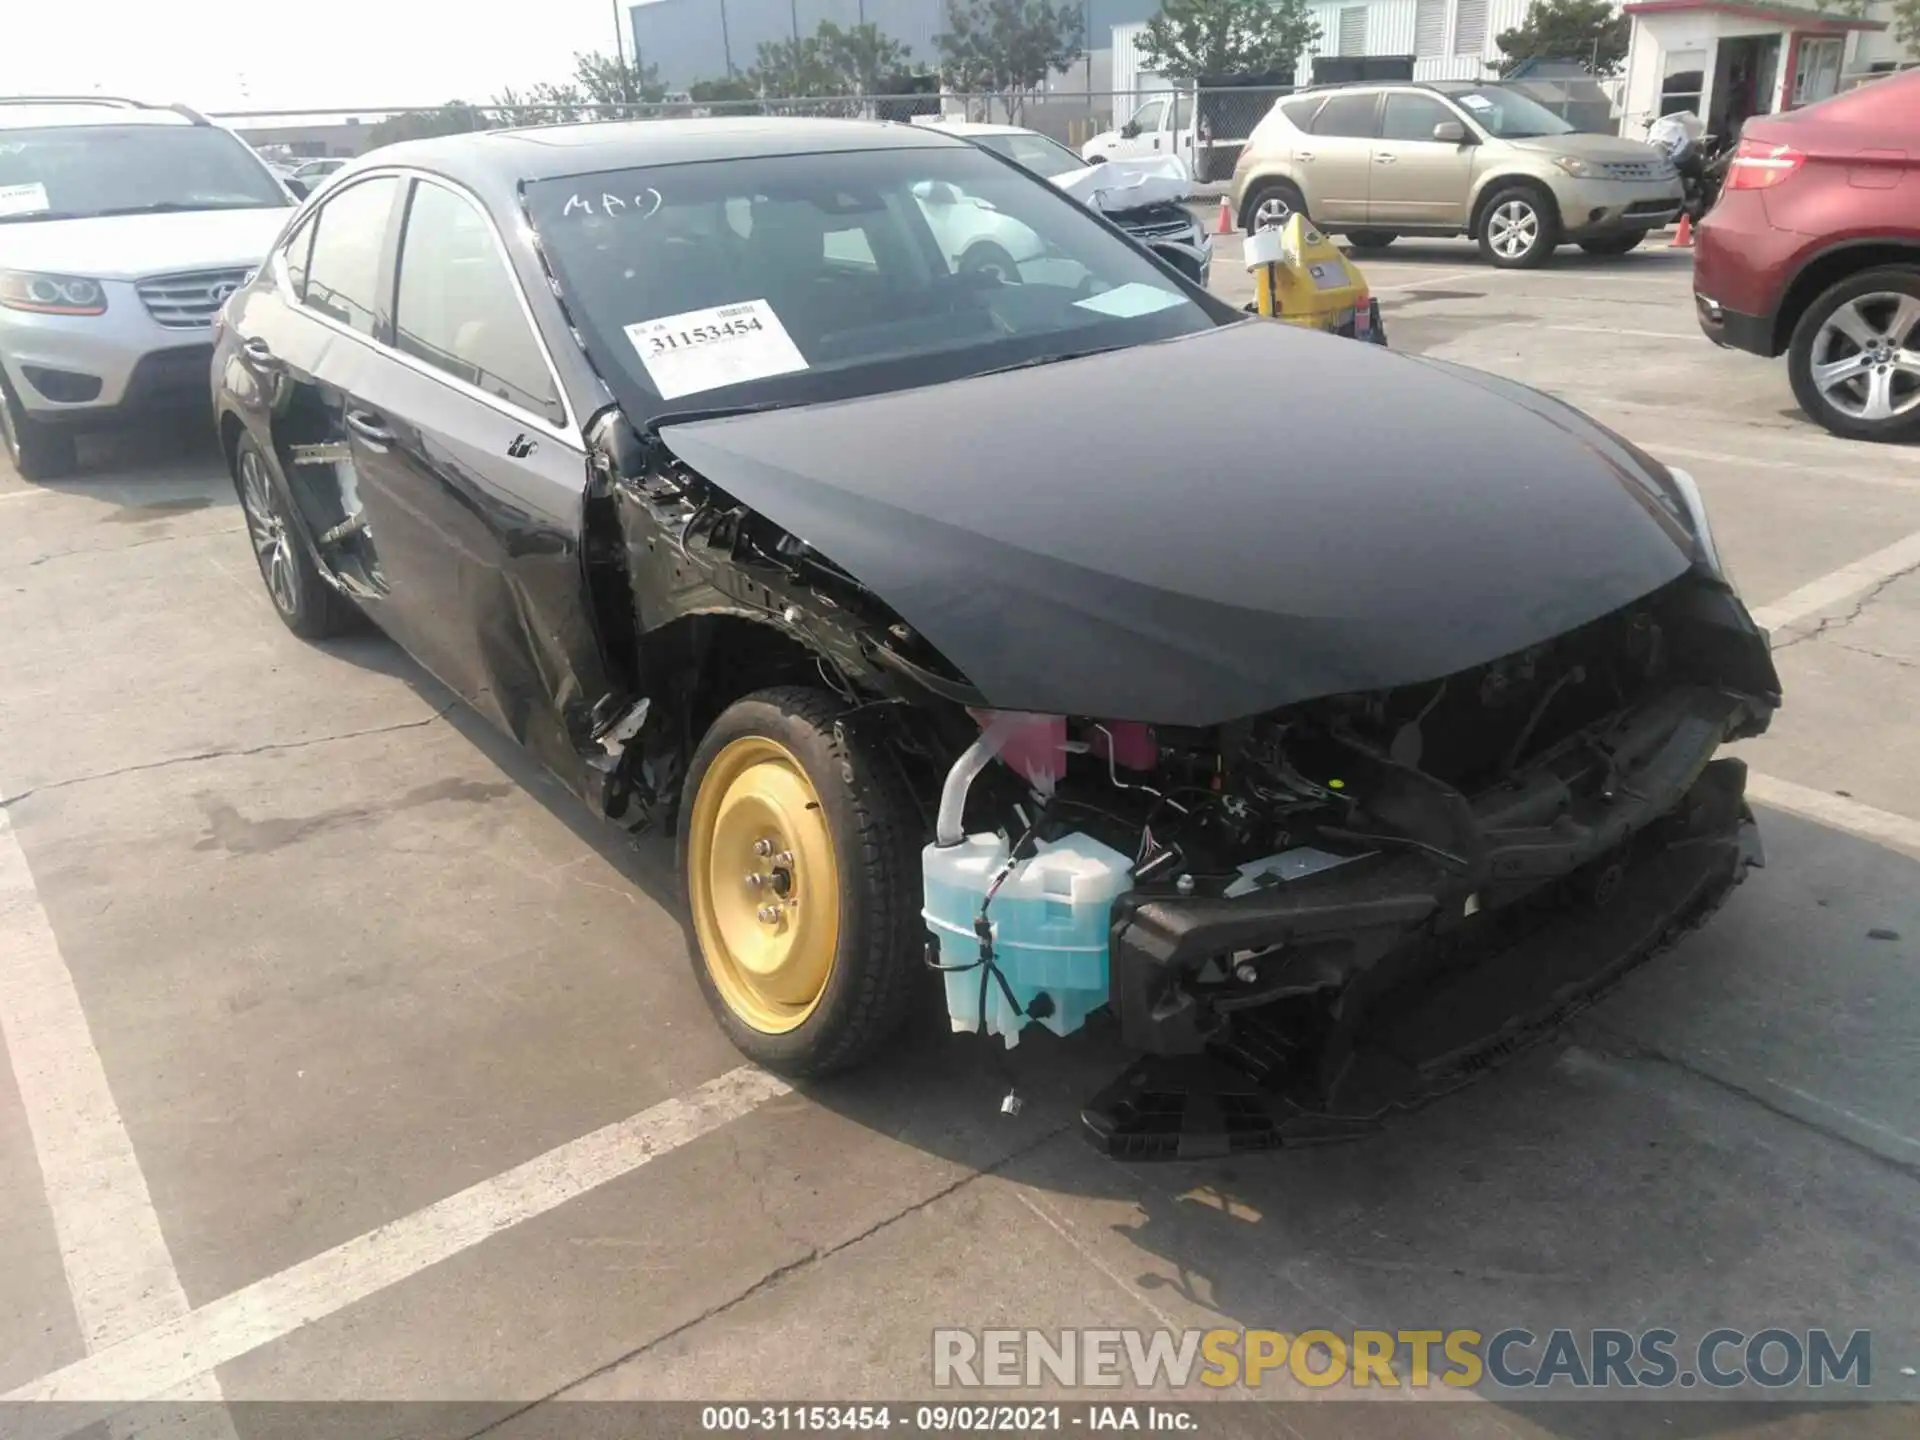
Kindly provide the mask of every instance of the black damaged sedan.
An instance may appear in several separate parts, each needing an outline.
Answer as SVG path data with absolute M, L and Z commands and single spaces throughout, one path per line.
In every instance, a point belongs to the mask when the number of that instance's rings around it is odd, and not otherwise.
M 1206 1154 L 1347 1133 L 1438 1092 L 1556 1021 L 1714 908 L 1759 856 L 1740 763 L 1715 749 L 1765 729 L 1780 698 L 1766 640 L 1728 583 L 1694 484 L 1562 404 L 1495 377 L 1249 317 L 1209 296 L 1101 219 L 1001 158 L 927 128 L 836 121 L 740 120 L 569 126 L 405 143 L 364 158 L 305 206 L 221 319 L 213 373 L 217 419 L 269 598 L 295 634 L 318 639 L 367 617 L 613 823 L 677 827 L 700 986 L 735 1044 L 773 1070 L 815 1076 L 863 1060 L 942 986 L 953 1026 L 1015 1039 L 1104 1016 L 1135 1062 L 1085 1113 L 1095 1136 L 1121 1154 Z M 1014 274 L 968 267 L 946 208 L 957 195 L 1040 242 Z

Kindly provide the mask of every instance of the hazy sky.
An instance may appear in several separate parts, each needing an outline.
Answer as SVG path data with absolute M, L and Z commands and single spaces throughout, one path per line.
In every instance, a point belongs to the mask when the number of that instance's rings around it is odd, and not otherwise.
M 483 101 L 505 87 L 566 79 L 575 50 L 612 52 L 616 40 L 614 0 L 312 0 L 296 4 L 281 0 L 0 0 L 0 94 L 103 92 L 212 110 L 435 104 L 453 97 Z

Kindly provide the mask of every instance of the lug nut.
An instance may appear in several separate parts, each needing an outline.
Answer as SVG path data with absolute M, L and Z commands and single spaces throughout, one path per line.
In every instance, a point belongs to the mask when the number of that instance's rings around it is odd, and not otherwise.
M 793 865 L 794 858 L 791 852 L 783 850 L 772 856 L 772 862 L 777 867 L 790 869 Z
M 1258 969 L 1251 961 L 1244 961 L 1235 966 L 1234 973 L 1236 980 L 1243 984 L 1251 984 L 1258 980 Z
M 758 888 L 765 884 L 766 877 L 757 872 L 749 872 L 745 878 L 745 882 L 749 888 Z
M 780 908 L 776 905 L 765 905 L 758 908 L 758 918 L 762 923 L 771 924 L 777 922 L 780 917 Z
M 770 840 L 764 838 L 754 841 L 753 850 L 755 855 L 764 858 L 770 856 L 773 852 L 773 845 Z

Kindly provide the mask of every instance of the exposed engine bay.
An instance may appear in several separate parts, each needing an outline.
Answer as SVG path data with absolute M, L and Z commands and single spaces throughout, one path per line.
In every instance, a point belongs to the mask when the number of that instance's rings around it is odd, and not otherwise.
M 1452 974 L 1478 973 L 1516 940 L 1567 950 L 1544 934 L 1568 915 L 1634 907 L 1643 870 L 1665 896 L 1662 854 L 1699 868 L 1699 899 L 1644 910 L 1662 926 L 1721 897 L 1759 857 L 1738 761 L 1712 759 L 1721 742 L 1764 730 L 1778 696 L 1770 659 L 1723 583 L 1691 570 L 1636 603 L 1527 649 L 1420 684 L 1320 697 L 1221 725 L 1189 726 L 996 710 L 912 628 L 831 560 L 655 448 L 644 477 L 606 491 L 626 541 L 667 562 L 635 566 L 631 613 L 689 647 L 663 674 L 682 688 L 679 723 L 659 715 L 640 735 L 653 756 L 626 776 L 649 775 L 633 814 L 673 805 L 674 732 L 699 733 L 692 677 L 730 662 L 728 616 L 748 617 L 785 637 L 756 663 L 781 656 L 846 699 L 846 721 L 910 775 L 935 836 L 923 854 L 929 966 L 943 973 L 952 1025 L 1016 1042 L 1032 1023 L 1068 1035 L 1105 1008 L 1140 1065 L 1088 1108 L 1088 1125 L 1115 1153 L 1193 1155 L 1345 1133 L 1408 1099 L 1353 1098 L 1368 1025 Z M 1588 975 L 1530 962 L 1462 1025 L 1475 1044 L 1563 1014 L 1568 1000 L 1652 945 L 1609 946 Z M 1454 1035 L 1440 1055 L 1450 1076 L 1474 1049 Z

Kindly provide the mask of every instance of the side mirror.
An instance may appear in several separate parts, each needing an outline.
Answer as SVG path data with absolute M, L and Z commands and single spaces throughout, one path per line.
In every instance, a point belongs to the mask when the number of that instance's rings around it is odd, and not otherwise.
M 1432 137 L 1435 142 L 1459 145 L 1468 143 L 1468 133 L 1464 125 L 1456 120 L 1446 120 L 1435 125 L 1432 132 Z
M 285 187 L 296 199 L 303 200 L 311 194 L 311 187 L 306 181 L 292 177 L 288 177 L 282 181 Z
M 1137 124 L 1130 120 L 1122 126 L 1119 133 L 1124 138 L 1136 138 L 1140 132 Z
M 916 198 L 927 204 L 937 206 L 949 206 L 957 204 L 961 198 L 958 191 L 949 183 L 936 180 L 928 180 L 916 184 L 913 188 Z

